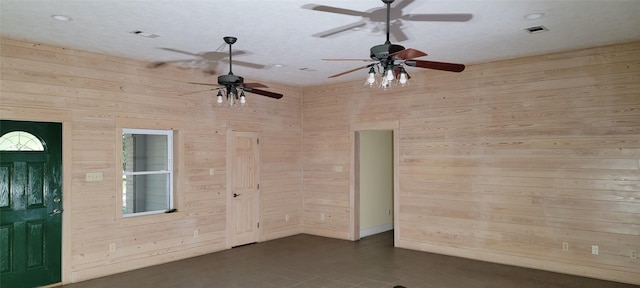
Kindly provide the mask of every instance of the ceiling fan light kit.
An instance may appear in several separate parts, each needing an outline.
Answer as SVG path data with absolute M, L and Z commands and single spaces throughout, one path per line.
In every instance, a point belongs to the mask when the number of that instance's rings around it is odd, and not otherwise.
M 218 89 L 218 90 L 216 98 L 216 105 L 218 106 L 241 107 L 246 105 L 246 97 L 244 93 L 244 90 L 240 90 L 240 95 L 238 95 L 236 91 L 236 93 L 229 93 L 228 89 L 226 92 L 227 92 L 223 99 L 222 91 L 222 89 Z
M 376 88 L 389 89 L 395 86 L 399 86 L 404 87 L 408 85 L 408 81 L 409 77 L 405 69 L 401 66 L 395 67 L 391 64 L 379 73 L 380 69 L 379 65 L 375 65 L 370 67 L 367 78 L 365 82 L 364 86 L 370 88 Z M 375 69 L 378 68 L 378 71 Z

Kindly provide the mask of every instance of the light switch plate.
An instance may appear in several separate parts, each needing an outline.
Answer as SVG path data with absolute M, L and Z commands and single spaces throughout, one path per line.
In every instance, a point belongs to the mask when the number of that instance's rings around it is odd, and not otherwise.
M 86 173 L 86 181 L 90 182 L 97 181 L 102 181 L 103 179 L 103 173 L 99 172 L 94 172 L 92 173 Z

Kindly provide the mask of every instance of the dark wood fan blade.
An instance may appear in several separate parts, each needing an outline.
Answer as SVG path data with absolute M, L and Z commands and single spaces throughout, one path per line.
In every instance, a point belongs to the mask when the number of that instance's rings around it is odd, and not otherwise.
M 401 17 L 401 19 L 411 21 L 423 21 L 444 22 L 467 22 L 473 18 L 473 14 L 406 14 Z
M 255 88 L 267 88 L 269 87 L 265 85 L 260 83 L 244 83 L 243 85 L 244 87 Z
M 190 82 L 187 83 L 191 84 L 200 85 L 215 86 L 220 86 L 219 84 L 207 83 Z
M 366 22 L 362 20 L 356 22 L 338 27 L 328 30 L 311 35 L 313 36 L 322 38 L 332 36 L 339 33 L 351 30 L 355 28 L 365 26 Z
M 327 78 L 333 78 L 347 74 L 361 69 L 368 68 L 376 64 L 370 64 L 368 65 L 367 65 L 353 69 L 349 70 L 333 75 L 332 75 Z
M 394 56 L 399 58 L 400 59 L 407 60 L 425 56 L 427 56 L 427 53 L 421 51 L 416 49 L 411 48 L 407 48 L 398 52 L 390 54 L 390 56 Z
M 457 72 L 461 72 L 465 69 L 465 65 L 461 64 L 452 63 L 440 62 L 421 60 L 408 60 L 403 62 L 408 66 L 424 68 L 440 70 L 444 71 Z
M 362 17 L 369 15 L 369 13 L 358 11 L 347 9 L 334 7 L 330 6 L 311 4 L 306 4 L 302 6 L 302 8 L 312 10 L 332 13 L 348 15 L 355 16 L 364 16 Z
M 281 94 L 263 90 L 247 87 L 245 85 L 244 91 L 260 95 L 272 98 L 279 99 L 283 97 L 283 95 Z

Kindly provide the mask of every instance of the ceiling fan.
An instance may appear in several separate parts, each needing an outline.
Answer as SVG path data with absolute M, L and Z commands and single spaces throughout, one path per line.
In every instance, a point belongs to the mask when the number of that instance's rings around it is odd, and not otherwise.
M 352 16 L 362 16 L 361 20 L 325 31 L 314 34 L 313 36 L 323 38 L 332 36 L 347 31 L 357 29 L 372 23 L 375 27 L 374 30 L 383 30 L 377 27 L 386 23 L 387 28 L 386 31 L 391 33 L 392 39 L 398 42 L 408 40 L 407 35 L 402 31 L 403 21 L 434 21 L 463 22 L 468 21 L 472 18 L 472 14 L 403 14 L 402 10 L 415 1 L 413 0 L 400 0 L 391 8 L 394 8 L 390 14 L 385 12 L 385 8 L 379 7 L 370 9 L 365 12 L 323 5 L 307 4 L 303 5 L 302 8 L 318 11 L 333 13 Z
M 164 61 L 159 61 L 151 63 L 146 67 L 152 68 L 156 68 L 173 63 L 177 63 L 183 67 L 200 68 L 206 73 L 211 74 L 215 74 L 216 67 L 219 62 L 230 62 L 228 52 L 220 51 L 224 44 L 215 51 L 209 51 L 196 53 L 170 48 L 159 48 L 159 49 L 191 56 L 193 58 Z M 263 69 L 265 65 L 241 61 L 236 61 L 235 64 L 246 67 L 258 69 Z M 242 55 L 248 53 L 244 51 L 238 50 L 233 52 L 234 56 Z
M 395 0 L 380 0 L 386 4 L 387 24 L 386 40 L 384 44 L 374 46 L 370 48 L 370 59 L 322 59 L 328 61 L 350 61 L 373 62 L 373 63 L 360 67 L 329 76 L 331 78 L 341 76 L 365 68 L 370 68 L 366 84 L 373 87 L 376 82 L 375 76 L 376 72 L 381 72 L 379 84 L 380 88 L 389 88 L 392 83 L 396 81 L 404 85 L 409 77 L 404 68 L 405 64 L 407 66 L 439 70 L 453 72 L 461 72 L 465 69 L 465 65 L 454 63 L 441 62 L 422 60 L 416 60 L 416 58 L 428 55 L 420 50 L 410 48 L 406 48 L 400 45 L 392 44 L 389 39 L 391 4 Z
M 227 104 L 231 106 L 242 105 L 246 104 L 246 100 L 244 92 L 252 93 L 272 98 L 279 99 L 283 97 L 283 95 L 278 93 L 262 90 L 256 88 L 268 88 L 268 86 L 258 83 L 244 83 L 244 78 L 233 74 L 232 67 L 233 62 L 232 59 L 232 45 L 237 41 L 237 37 L 228 36 L 223 38 L 229 47 L 228 61 L 229 59 L 229 71 L 227 75 L 218 76 L 218 84 L 204 83 L 188 82 L 191 84 L 213 86 L 217 86 L 217 88 L 209 89 L 204 91 L 218 90 L 216 102 L 220 105 Z M 191 92 L 194 93 L 204 92 L 203 91 Z M 226 103 L 224 100 L 222 96 L 226 97 Z

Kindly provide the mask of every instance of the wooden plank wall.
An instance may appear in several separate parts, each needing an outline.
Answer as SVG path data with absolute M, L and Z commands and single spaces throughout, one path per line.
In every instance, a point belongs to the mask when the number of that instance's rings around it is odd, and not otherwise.
M 368 90 L 358 82 L 303 88 L 304 233 L 347 239 L 353 235 L 350 229 L 350 170 L 353 166 L 352 156 L 353 126 L 398 121 L 399 157 L 399 208 L 396 245 L 400 247 L 631 283 L 640 284 L 640 260 L 632 258 L 632 251 L 640 251 L 640 42 L 637 42 L 470 66 L 461 74 L 434 71 L 420 72 L 413 68 L 410 87 L 388 91 Z M 591 255 L 592 245 L 599 245 L 599 255 Z M 563 252 L 562 243 L 568 242 L 569 250 Z
M 158 69 L 145 68 L 146 63 L 110 56 L 2 38 L 0 42 L 1 64 L 0 116 L 4 119 L 54 121 L 64 122 L 72 131 L 65 131 L 64 141 L 72 163 L 66 163 L 65 179 L 71 179 L 64 192 L 65 219 L 63 278 L 64 282 L 74 282 L 202 254 L 227 249 L 226 218 L 226 129 L 261 132 L 261 191 L 262 195 L 261 240 L 267 240 L 301 233 L 302 217 L 301 88 L 264 83 L 286 96 L 280 101 L 248 93 L 249 110 L 235 110 L 213 107 L 215 97 L 211 92 L 186 95 L 179 94 L 208 89 L 185 82 L 215 82 L 215 76 L 205 76 L 199 71 L 169 67 Z M 117 212 L 118 182 L 121 176 L 117 165 L 119 128 L 130 125 L 173 128 L 178 131 L 178 160 L 177 213 L 122 219 Z M 84 175 L 89 172 L 103 173 L 105 181 L 87 182 Z M 116 252 L 109 253 L 109 243 L 116 243 Z M 199 230 L 198 238 L 193 237 L 193 230 Z M 216 173 L 209 176 L 211 167 Z

